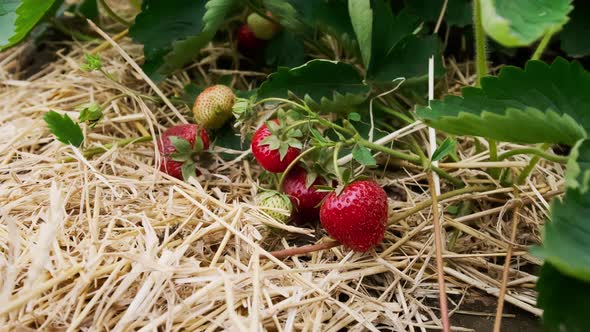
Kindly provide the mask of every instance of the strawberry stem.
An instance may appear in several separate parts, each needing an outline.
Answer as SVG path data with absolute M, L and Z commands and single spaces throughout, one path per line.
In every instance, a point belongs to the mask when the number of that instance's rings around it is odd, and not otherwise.
M 302 125 L 307 124 L 315 123 L 319 123 L 320 121 L 316 119 L 307 119 L 309 120 L 304 120 L 298 121 L 284 128 L 284 132 L 286 133 Z
M 306 155 L 318 149 L 318 148 L 319 147 L 315 146 L 306 150 L 300 154 L 292 161 L 281 175 L 281 176 L 277 185 L 277 191 L 281 191 L 282 186 L 286 177 L 286 176 L 293 167 Z
M 419 156 L 407 154 L 390 148 L 373 143 L 358 136 L 356 139 L 356 143 L 364 146 L 370 149 L 382 152 L 390 155 L 396 158 L 408 161 L 418 165 L 422 164 L 421 163 L 421 159 Z
M 423 160 L 419 156 L 407 154 L 393 149 L 370 142 L 360 137 L 356 137 L 356 143 L 362 145 L 370 149 L 382 152 L 390 155 L 396 158 L 408 161 L 414 164 L 423 166 L 429 163 L 424 164 Z M 431 166 L 432 170 L 440 176 L 450 182 L 454 185 L 458 187 L 465 187 L 464 183 L 438 167 L 434 166 Z
M 83 152 L 83 156 L 88 159 L 94 156 L 94 155 L 101 154 L 107 151 L 115 146 L 123 147 L 135 143 L 139 143 L 153 140 L 151 136 L 143 136 L 141 137 L 136 137 L 124 139 L 111 143 L 101 146 L 88 149 Z M 75 158 L 67 158 L 62 161 L 67 162 L 72 162 L 76 160 Z
M 340 184 L 341 183 L 342 185 L 343 181 L 342 176 L 340 172 L 340 169 L 338 163 L 338 156 L 342 143 L 337 143 L 334 148 L 333 154 L 333 158 L 334 170 L 336 176 Z
M 266 102 L 275 101 L 276 101 L 289 104 L 293 106 L 303 110 L 307 112 L 308 108 L 296 102 L 287 99 L 274 97 L 270 97 L 268 98 L 262 99 L 253 104 L 252 107 L 258 106 Z
M 541 158 L 538 154 L 531 159 L 529 163 L 523 170 L 518 177 L 516 183 L 520 185 L 524 183 Z M 550 145 L 551 144 L 546 143 L 541 145 L 541 150 L 543 150 L 547 149 Z
M 520 149 L 516 149 L 503 153 L 498 156 L 498 160 L 501 161 L 516 155 L 520 155 L 524 154 L 531 155 L 535 155 L 550 161 L 563 164 L 567 163 L 569 158 L 565 156 L 561 156 L 549 153 L 537 148 L 522 148 Z

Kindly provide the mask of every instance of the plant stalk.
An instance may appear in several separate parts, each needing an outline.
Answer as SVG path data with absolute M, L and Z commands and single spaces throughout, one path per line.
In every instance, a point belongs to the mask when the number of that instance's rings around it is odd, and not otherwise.
M 124 139 L 111 143 L 103 145 L 105 146 L 91 148 L 83 151 L 83 156 L 86 158 L 90 158 L 98 154 L 102 154 L 112 148 L 116 145 L 122 147 L 135 143 L 147 142 L 152 140 L 152 136 L 144 136 L 140 137 L 136 137 Z M 76 160 L 75 158 L 67 158 L 62 161 L 67 162 L 72 162 Z
M 503 153 L 498 156 L 498 160 L 501 161 L 509 158 L 516 155 L 520 155 L 525 154 L 538 156 L 544 159 L 554 162 L 562 164 L 566 164 L 569 158 L 565 156 L 561 156 L 546 152 L 540 149 L 536 148 L 522 148 L 520 149 L 516 149 Z
M 289 172 L 303 157 L 312 152 L 318 148 L 314 146 L 308 149 L 300 154 L 292 161 L 281 175 L 281 176 L 277 185 L 277 190 L 281 192 L 282 184 L 283 184 L 286 177 L 286 176 Z
M 537 155 L 532 158 L 527 167 L 525 167 L 518 177 L 516 183 L 520 185 L 524 183 L 539 161 L 541 157 Z M 545 150 L 550 147 L 550 143 L 545 143 L 541 146 L 541 150 Z
M 481 7 L 480 0 L 473 0 L 474 29 L 475 36 L 476 66 L 476 85 L 477 87 L 481 86 L 481 80 L 489 71 L 487 63 L 487 56 L 486 47 L 485 32 L 483 29 L 481 14 Z
M 531 58 L 531 60 L 539 60 L 543 53 L 550 41 L 554 33 L 553 31 L 548 31 L 543 37 L 539 43 L 536 49 Z
M 109 16 L 118 22 L 128 27 L 132 25 L 132 22 L 126 20 L 121 17 L 114 12 L 106 2 L 105 0 L 98 0 L 101 6 L 106 12 L 108 16 Z

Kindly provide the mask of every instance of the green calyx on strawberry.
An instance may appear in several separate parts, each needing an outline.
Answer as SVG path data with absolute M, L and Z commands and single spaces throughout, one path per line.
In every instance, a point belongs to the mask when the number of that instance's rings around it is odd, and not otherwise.
M 251 146 L 253 155 L 260 165 L 269 172 L 278 173 L 282 172 L 298 157 L 301 152 L 303 145 L 300 139 L 303 135 L 302 131 L 298 129 L 293 129 L 283 125 L 287 122 L 286 118 L 283 114 L 279 114 L 279 118 L 265 123 L 254 133 Z
M 163 156 L 162 162 L 160 165 L 160 170 L 176 178 L 187 180 L 192 176 L 200 174 L 196 168 L 196 163 L 200 155 L 209 148 L 210 140 L 205 130 L 197 125 L 193 124 L 183 124 L 169 128 L 163 133 L 158 142 L 158 149 Z
M 357 180 L 344 186 L 340 193 L 334 192 L 327 195 L 320 209 L 320 222 L 329 235 L 354 251 L 365 252 L 379 244 L 383 239 L 387 227 L 388 211 L 387 195 L 383 189 L 375 182 L 371 180 Z
M 290 219 L 293 208 L 291 201 L 287 196 L 283 194 L 276 191 L 265 191 L 256 195 L 256 203 L 261 210 L 271 217 L 279 222 L 284 224 Z
M 236 99 L 235 95 L 231 88 L 223 85 L 214 85 L 207 88 L 200 93 L 196 99 L 192 110 L 194 115 L 195 121 L 206 129 L 217 129 L 222 127 L 232 116 L 232 112 Z
M 280 26 L 270 20 L 266 17 L 261 16 L 257 13 L 251 13 L 247 18 L 247 24 L 250 29 L 256 38 L 263 40 L 269 40 L 273 38 L 277 33 L 280 29 Z M 271 13 L 267 11 L 266 14 L 268 17 L 272 17 Z
M 298 165 L 289 171 L 282 184 L 281 190 L 290 198 L 294 208 L 293 217 L 293 222 L 299 225 L 316 222 L 319 218 L 319 206 L 323 199 L 328 195 L 328 191 L 318 190 L 319 187 L 326 187 L 329 181 L 314 171 L 309 171 Z

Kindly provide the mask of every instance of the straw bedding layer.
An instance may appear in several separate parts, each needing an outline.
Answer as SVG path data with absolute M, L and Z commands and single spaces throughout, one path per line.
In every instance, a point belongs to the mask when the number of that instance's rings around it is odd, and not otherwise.
M 354 331 L 369 330 L 422 331 L 439 328 L 433 237 L 428 188 L 424 185 L 424 174 L 413 168 L 391 167 L 370 172 L 390 193 L 390 218 L 393 222 L 382 245 L 370 253 L 358 254 L 341 247 L 297 257 L 277 259 L 268 255 L 269 251 L 326 240 L 323 231 L 285 226 L 281 236 L 267 230 L 274 222 L 257 209 L 252 198 L 258 189 L 260 169 L 244 153 L 229 163 L 216 158 L 202 175 L 186 184 L 156 171 L 157 156 L 152 142 L 110 148 L 106 153 L 84 159 L 82 150 L 127 138 L 159 133 L 167 126 L 189 120 L 189 108 L 176 104 L 177 112 L 166 104 L 118 50 L 111 47 L 101 53 L 105 71 L 113 75 L 118 84 L 99 74 L 80 71 L 83 55 L 98 43 L 68 45 L 72 49 L 58 53 L 60 57 L 29 79 L 20 78 L 18 64 L 25 46 L 0 54 L 0 321 L 5 330 L 96 331 L 166 330 L 211 331 L 216 330 L 337 331 L 344 328 Z M 467 298 L 487 293 L 497 297 L 510 231 L 515 196 L 512 188 L 500 188 L 483 170 L 457 166 L 452 175 L 471 181 L 473 186 L 490 185 L 494 188 L 445 199 L 441 205 L 445 210 L 461 201 L 473 201 L 472 210 L 462 217 L 445 213 L 445 276 L 453 312 Z M 525 205 L 519 210 L 516 240 L 505 301 L 537 315 L 534 271 L 540 262 L 526 252 L 526 246 L 540 242 L 539 232 L 551 197 L 560 193 L 563 169 L 558 165 L 540 163 L 527 184 L 515 190 Z M 87 139 L 80 150 L 56 141 L 41 119 L 48 110 L 64 112 L 77 119 L 76 107 L 87 102 L 105 103 L 105 119 L 94 129 L 85 128 Z M 192 68 L 207 76 L 226 74 L 215 67 L 215 60 L 227 50 L 210 46 L 204 52 L 203 60 Z M 189 78 L 186 72 L 180 72 L 159 86 L 167 98 L 180 95 Z M 472 139 L 464 139 L 459 150 L 464 167 L 487 159 L 486 151 L 476 154 Z M 141 62 L 141 49 L 124 38 L 119 45 L 131 58 Z M 254 73 L 232 71 L 234 86 L 245 88 Z M 464 75 L 453 69 L 449 79 Z M 527 162 L 529 157 L 516 157 L 513 161 Z M 423 209 L 415 211 L 421 203 L 426 202 Z M 398 217 L 413 210 L 405 219 Z M 425 128 L 418 132 L 425 138 Z

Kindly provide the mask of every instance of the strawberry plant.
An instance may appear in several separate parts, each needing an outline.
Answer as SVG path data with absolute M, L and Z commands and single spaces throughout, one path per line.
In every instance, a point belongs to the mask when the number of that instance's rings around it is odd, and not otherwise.
M 225 289 L 211 299 L 224 299 L 224 312 L 215 304 L 197 307 L 204 319 L 175 318 L 204 296 L 189 287 L 161 302 L 171 308 L 167 314 L 153 313 L 145 329 L 169 328 L 199 330 L 204 320 L 220 328 L 246 329 L 240 317 L 245 311 L 253 315 L 247 326 L 254 330 L 316 328 L 322 319 L 338 319 L 328 329 L 404 330 L 436 326 L 450 332 L 456 289 L 473 286 L 498 298 L 494 331 L 500 331 L 505 301 L 541 317 L 545 328 L 552 331 L 590 331 L 585 314 L 590 308 L 590 223 L 590 83 L 587 2 L 576 0 L 423 0 L 401 1 L 367 0 L 146 0 L 120 4 L 110 1 L 47 1 L 21 0 L 0 3 L 0 51 L 0 64 L 11 63 L 2 79 L 21 65 L 16 45 L 41 43 L 54 29 L 77 42 L 68 44 L 76 53 L 63 57 L 58 73 L 74 67 L 68 77 L 91 77 L 97 85 L 41 94 L 41 104 L 23 106 L 24 117 L 38 105 L 47 128 L 22 135 L 52 135 L 19 149 L 1 148 L 3 165 L 23 163 L 18 159 L 42 153 L 35 164 L 54 158 L 59 167 L 31 167 L 31 175 L 79 162 L 83 183 L 80 201 L 62 215 L 54 194 L 50 211 L 27 216 L 27 224 L 11 217 L 8 231 L 15 232 L 58 220 L 89 217 L 92 238 L 79 241 L 77 233 L 46 248 L 107 241 L 146 234 L 146 255 L 128 255 L 162 275 L 150 276 L 138 294 L 155 294 L 158 280 L 168 272 L 176 283 L 200 283 L 219 278 Z M 117 196 L 121 179 L 116 151 L 124 146 L 135 159 L 124 162 L 124 170 L 155 170 L 139 182 L 152 181 L 148 202 L 155 204 L 168 194 L 167 207 L 109 219 L 108 234 L 99 236 L 93 223 L 104 210 L 99 197 L 105 189 L 88 190 L 95 177 Z M 150 301 L 139 298 L 119 303 L 135 310 L 107 314 L 111 322 L 103 322 L 104 328 L 133 329 L 144 323 L 137 318 Z M 314 321 L 294 323 L 294 316 L 278 318 L 277 313 L 295 304 L 272 302 L 279 296 L 321 307 Z M 73 275 L 33 288 L 40 266 L 21 276 L 6 274 L 10 285 L 23 281 L 26 297 L 68 281 Z M 18 178 L 29 173 L 7 169 L 10 195 L 23 200 L 31 183 L 43 183 L 50 175 L 29 181 Z M 33 328 L 45 327 L 45 322 L 34 323 L 23 303 L 15 300 L 0 309 L 0 319 L 24 319 Z M 437 279 L 438 310 L 428 312 L 415 283 Z M 89 320 L 86 316 L 97 301 L 84 299 L 73 310 L 72 329 Z M 154 229 L 177 217 L 184 229 L 156 237 Z M 100 270 L 132 275 L 147 269 L 110 263 Z M 352 318 L 323 312 L 323 306 L 339 303 Z M 110 242 L 83 251 L 100 254 L 120 248 Z M 419 261 L 418 274 L 403 278 L 413 289 L 402 289 L 400 272 L 412 270 Z M 26 86 L 39 77 L 8 79 L 5 86 Z M 482 254 L 474 239 L 488 241 L 496 252 Z M 279 280 L 272 279 L 292 269 L 309 274 Z M 286 232 L 275 232 L 273 227 L 255 227 L 272 219 Z M 172 271 L 163 268 L 182 259 L 192 262 Z M 143 230 L 125 233 L 140 215 Z M 416 311 L 417 318 L 391 318 L 403 311 Z M 324 288 L 324 283 L 337 279 L 344 283 L 342 288 Z M 525 300 L 510 293 L 509 287 L 524 289 Z M 178 196 L 194 205 L 176 210 Z M 0 246 L 18 256 L 21 245 Z M 332 269 L 316 284 L 315 279 L 326 265 Z M 310 255 L 309 259 L 278 260 L 287 256 Z M 233 294 L 234 289 L 251 286 L 254 291 Z M 2 298 L 19 295 L 6 286 Z M 85 257 L 79 269 L 98 259 Z M 42 231 L 40 241 L 57 232 Z M 83 294 L 102 294 L 105 290 L 86 290 Z M 92 284 L 119 279 L 116 274 Z M 286 271 L 268 273 L 275 264 Z M 371 306 L 355 303 L 371 297 Z M 154 215 L 159 219 L 153 225 L 145 221 Z M 422 243 L 411 239 L 426 232 Z M 398 308 L 395 301 L 413 298 Z M 357 308 L 379 308 L 366 314 Z M 401 261 L 388 254 L 408 256 Z M 444 285 L 461 280 L 453 289 Z M 180 250 L 166 251 L 181 242 Z M 407 309 L 411 300 L 421 305 Z M 475 265 L 456 268 L 465 261 Z M 358 270 L 342 272 L 353 264 Z M 78 90 L 90 91 L 81 99 Z M 498 222 L 490 228 L 490 215 Z M 200 264 L 208 264 L 203 277 Z M 67 261 L 61 256 L 49 263 Z M 132 207 L 134 197 L 123 202 Z

